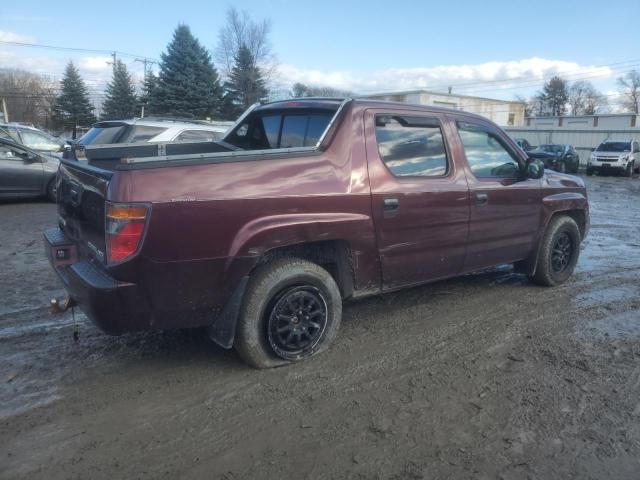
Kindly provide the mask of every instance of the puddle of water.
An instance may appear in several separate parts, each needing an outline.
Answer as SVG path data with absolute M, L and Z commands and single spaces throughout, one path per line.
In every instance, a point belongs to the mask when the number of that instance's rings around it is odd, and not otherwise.
M 596 334 L 605 335 L 613 337 L 640 337 L 640 311 L 636 310 L 632 310 L 609 316 L 605 318 L 588 322 L 583 328 L 588 331 Z
M 621 285 L 619 286 L 609 286 L 595 287 L 591 290 L 577 295 L 574 299 L 576 306 L 584 308 L 599 306 L 606 306 L 614 303 L 621 302 L 636 298 L 640 295 L 640 285 Z M 611 285 L 610 279 L 606 284 Z

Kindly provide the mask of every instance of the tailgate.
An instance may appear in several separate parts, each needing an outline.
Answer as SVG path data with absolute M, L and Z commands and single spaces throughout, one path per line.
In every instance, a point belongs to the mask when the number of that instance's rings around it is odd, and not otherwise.
M 102 263 L 105 263 L 105 200 L 109 182 L 112 172 L 89 166 L 80 162 L 62 161 L 60 165 L 57 183 L 57 201 L 60 227 L 68 238 L 77 246 L 79 257 L 84 258 L 91 257 Z

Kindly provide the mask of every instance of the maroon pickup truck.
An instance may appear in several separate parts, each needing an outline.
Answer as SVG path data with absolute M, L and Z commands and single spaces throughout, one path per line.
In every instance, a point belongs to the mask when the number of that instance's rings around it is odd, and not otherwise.
M 134 330 L 206 327 L 211 339 L 225 348 L 235 347 L 244 360 L 255 367 L 269 367 L 305 358 L 324 350 L 335 337 L 341 320 L 342 301 L 448 278 L 499 264 L 511 264 L 541 285 L 558 285 L 571 276 L 590 223 L 585 185 L 580 178 L 545 170 L 539 160 L 531 159 L 498 127 L 481 116 L 440 108 L 352 99 L 306 99 L 255 105 L 242 116 L 221 141 L 204 144 L 109 146 L 86 149 L 88 162 L 62 161 L 57 181 L 58 227 L 44 233 L 50 261 L 72 298 L 103 331 L 116 334 Z

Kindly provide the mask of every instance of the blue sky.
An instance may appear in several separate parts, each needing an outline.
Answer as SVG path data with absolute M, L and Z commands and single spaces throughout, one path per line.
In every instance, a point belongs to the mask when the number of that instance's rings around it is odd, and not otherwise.
M 214 49 L 228 6 L 247 10 L 254 19 L 270 18 L 272 25 L 272 45 L 280 67 L 279 84 L 284 89 L 295 80 L 361 91 L 384 91 L 423 87 L 440 89 L 449 84 L 466 84 L 458 92 L 500 98 L 512 98 L 515 94 L 530 95 L 551 73 L 564 73 L 571 79 L 587 78 L 607 93 L 615 90 L 615 77 L 640 65 L 640 1 L 567 1 L 545 2 L 488 1 L 429 2 L 425 1 L 381 2 L 339 1 L 305 2 L 284 0 L 221 2 L 210 1 L 86 2 L 29 0 L 0 2 L 0 39 L 64 46 L 125 51 L 158 59 L 178 22 L 186 23 L 205 46 Z M 72 59 L 79 63 L 89 82 L 98 90 L 110 71 L 104 55 L 0 46 L 0 67 L 17 66 L 59 77 L 66 60 Z M 487 84 L 483 82 L 530 77 L 533 82 Z M 142 66 L 125 57 L 132 70 L 140 71 Z M 601 70 L 593 67 L 616 64 Z

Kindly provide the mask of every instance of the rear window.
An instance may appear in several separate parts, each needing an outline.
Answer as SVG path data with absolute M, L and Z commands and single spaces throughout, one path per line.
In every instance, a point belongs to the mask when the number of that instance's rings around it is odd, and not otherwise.
M 290 113 L 284 112 L 262 115 L 251 115 L 228 136 L 226 141 L 238 147 L 246 149 L 263 149 L 309 147 L 315 146 L 330 122 L 335 111 L 324 111 L 300 112 Z
M 110 144 L 115 142 L 125 127 L 125 125 L 113 125 L 115 126 L 103 127 L 93 127 L 84 135 L 78 140 L 78 144 L 82 145 L 99 144 Z

